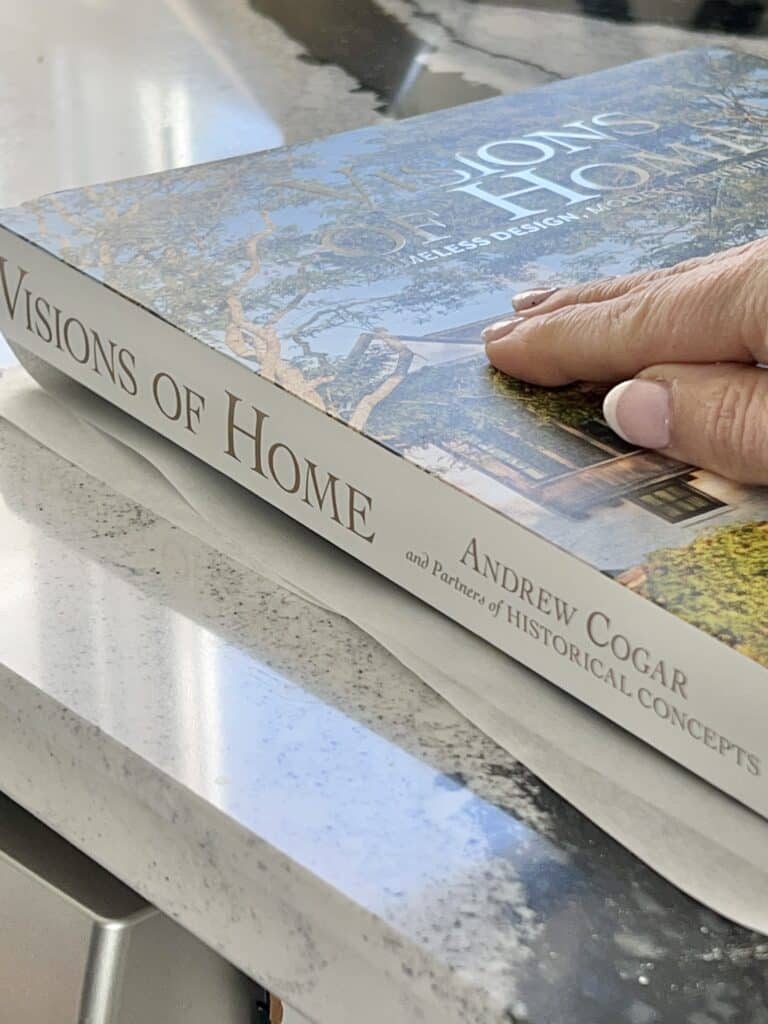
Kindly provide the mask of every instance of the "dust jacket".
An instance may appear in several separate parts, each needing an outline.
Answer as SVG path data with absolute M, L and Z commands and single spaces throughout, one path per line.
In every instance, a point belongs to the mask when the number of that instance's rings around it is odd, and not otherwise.
M 0 328 L 29 364 L 41 359 L 120 407 L 754 810 L 768 817 L 768 495 L 627 444 L 612 433 L 601 417 L 602 389 L 589 384 L 547 391 L 502 376 L 487 367 L 479 332 L 507 314 L 513 292 L 667 265 L 768 233 L 768 62 L 720 49 L 689 52 L 303 145 L 52 195 L 0 213 Z

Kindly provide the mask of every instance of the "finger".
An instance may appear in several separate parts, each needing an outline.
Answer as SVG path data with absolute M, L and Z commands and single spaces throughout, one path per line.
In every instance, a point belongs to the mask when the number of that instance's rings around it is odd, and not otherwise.
M 591 281 L 584 284 L 556 289 L 536 289 L 518 293 L 512 300 L 515 313 L 519 315 L 533 316 L 545 312 L 551 312 L 569 305 L 605 301 L 622 295 L 634 289 L 671 276 L 675 276 L 703 267 L 742 256 L 749 250 L 765 244 L 765 240 L 759 239 L 743 245 L 716 252 L 708 256 L 692 258 L 667 267 Z
M 604 412 L 608 424 L 629 443 L 659 450 L 673 458 L 704 468 L 745 483 L 768 484 L 768 370 L 736 364 L 704 365 L 677 364 L 650 367 L 637 378 L 618 385 L 605 397 Z
M 582 380 L 610 382 L 629 379 L 650 365 L 673 362 L 759 362 L 767 356 L 764 324 L 768 319 L 768 302 L 768 295 L 761 295 L 757 303 L 751 296 L 748 263 L 728 260 L 717 272 L 709 266 L 658 281 L 605 302 L 574 305 L 531 318 L 517 317 L 506 335 L 486 344 L 486 352 L 491 363 L 503 372 L 538 385 L 556 386 Z
M 538 289 L 520 293 L 512 297 L 513 308 L 516 315 L 534 316 L 546 312 L 551 312 L 569 305 L 584 303 L 600 302 L 620 296 L 641 285 L 675 274 L 683 273 L 700 265 L 705 258 L 693 259 L 668 267 L 599 279 L 579 285 L 548 289 Z

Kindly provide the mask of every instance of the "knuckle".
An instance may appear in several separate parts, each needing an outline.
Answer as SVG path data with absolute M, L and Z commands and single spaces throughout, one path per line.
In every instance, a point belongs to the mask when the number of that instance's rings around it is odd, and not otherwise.
M 551 298 L 544 301 L 540 307 L 535 307 L 537 315 L 542 315 L 543 312 L 547 312 L 547 307 L 553 307 L 557 309 L 568 307 L 584 301 L 588 286 L 572 286 L 558 289 Z
M 647 288 L 635 295 L 632 310 L 633 327 L 644 325 L 653 326 L 657 315 L 659 298 L 665 292 L 665 282 L 656 282 L 654 288 Z
M 663 340 L 668 361 L 674 361 L 679 356 L 685 360 L 690 358 L 691 347 L 698 335 L 702 342 L 713 332 L 733 334 L 742 332 L 741 318 L 735 315 L 735 309 L 745 307 L 733 300 L 742 292 L 737 268 L 720 263 L 661 279 L 635 297 L 635 325 L 645 340 Z
M 630 296 L 624 301 L 615 303 L 611 312 L 612 324 L 615 329 L 622 331 L 627 348 L 639 365 L 656 360 L 655 343 L 660 332 L 666 337 L 669 333 L 670 323 L 660 312 L 659 294 L 664 285 L 659 284 Z
M 760 237 L 750 241 L 743 246 L 735 248 L 732 252 L 746 258 L 763 258 L 768 257 L 768 237 Z
M 571 301 L 575 303 L 590 303 L 601 302 L 611 297 L 621 285 L 622 278 L 609 277 L 592 281 L 587 284 L 575 287 L 571 290 L 573 297 Z
M 731 307 L 739 310 L 740 315 L 737 319 L 744 347 L 759 361 L 768 360 L 768 250 L 767 239 L 760 239 L 724 269 L 723 277 L 732 297 L 736 296 L 736 302 L 731 301 Z
M 601 314 L 604 318 L 601 328 L 607 330 L 611 336 L 620 337 L 624 345 L 631 343 L 637 335 L 631 328 L 635 325 L 638 314 L 630 299 L 623 297 L 605 304 L 602 308 Z

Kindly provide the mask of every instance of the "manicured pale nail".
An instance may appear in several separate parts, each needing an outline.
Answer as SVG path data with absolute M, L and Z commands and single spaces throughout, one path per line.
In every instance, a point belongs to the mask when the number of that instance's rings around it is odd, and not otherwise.
M 516 312 L 520 312 L 529 310 L 539 305 L 558 291 L 557 287 L 548 289 L 537 289 L 525 291 L 514 295 L 512 300 L 513 306 Z
M 519 324 L 523 322 L 525 318 L 521 317 L 514 317 L 499 321 L 485 328 L 482 332 L 482 339 L 486 344 L 497 340 L 507 335 Z
M 604 417 L 611 428 L 626 441 L 639 447 L 654 449 L 665 449 L 670 443 L 670 394 L 668 386 L 661 382 L 639 379 L 635 379 L 618 384 L 605 396 L 603 408 Z

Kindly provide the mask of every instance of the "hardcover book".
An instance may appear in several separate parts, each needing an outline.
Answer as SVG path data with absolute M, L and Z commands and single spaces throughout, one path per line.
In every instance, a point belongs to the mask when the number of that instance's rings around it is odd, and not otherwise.
M 120 407 L 764 816 L 768 816 L 768 729 L 768 495 L 627 444 L 611 432 L 600 414 L 603 389 L 586 383 L 558 390 L 535 388 L 489 369 L 480 338 L 483 326 L 507 315 L 513 292 L 661 266 L 750 240 L 768 229 L 768 63 L 721 49 L 689 52 L 308 144 L 52 195 L 0 213 L 0 327 L 33 371 L 41 359 Z

